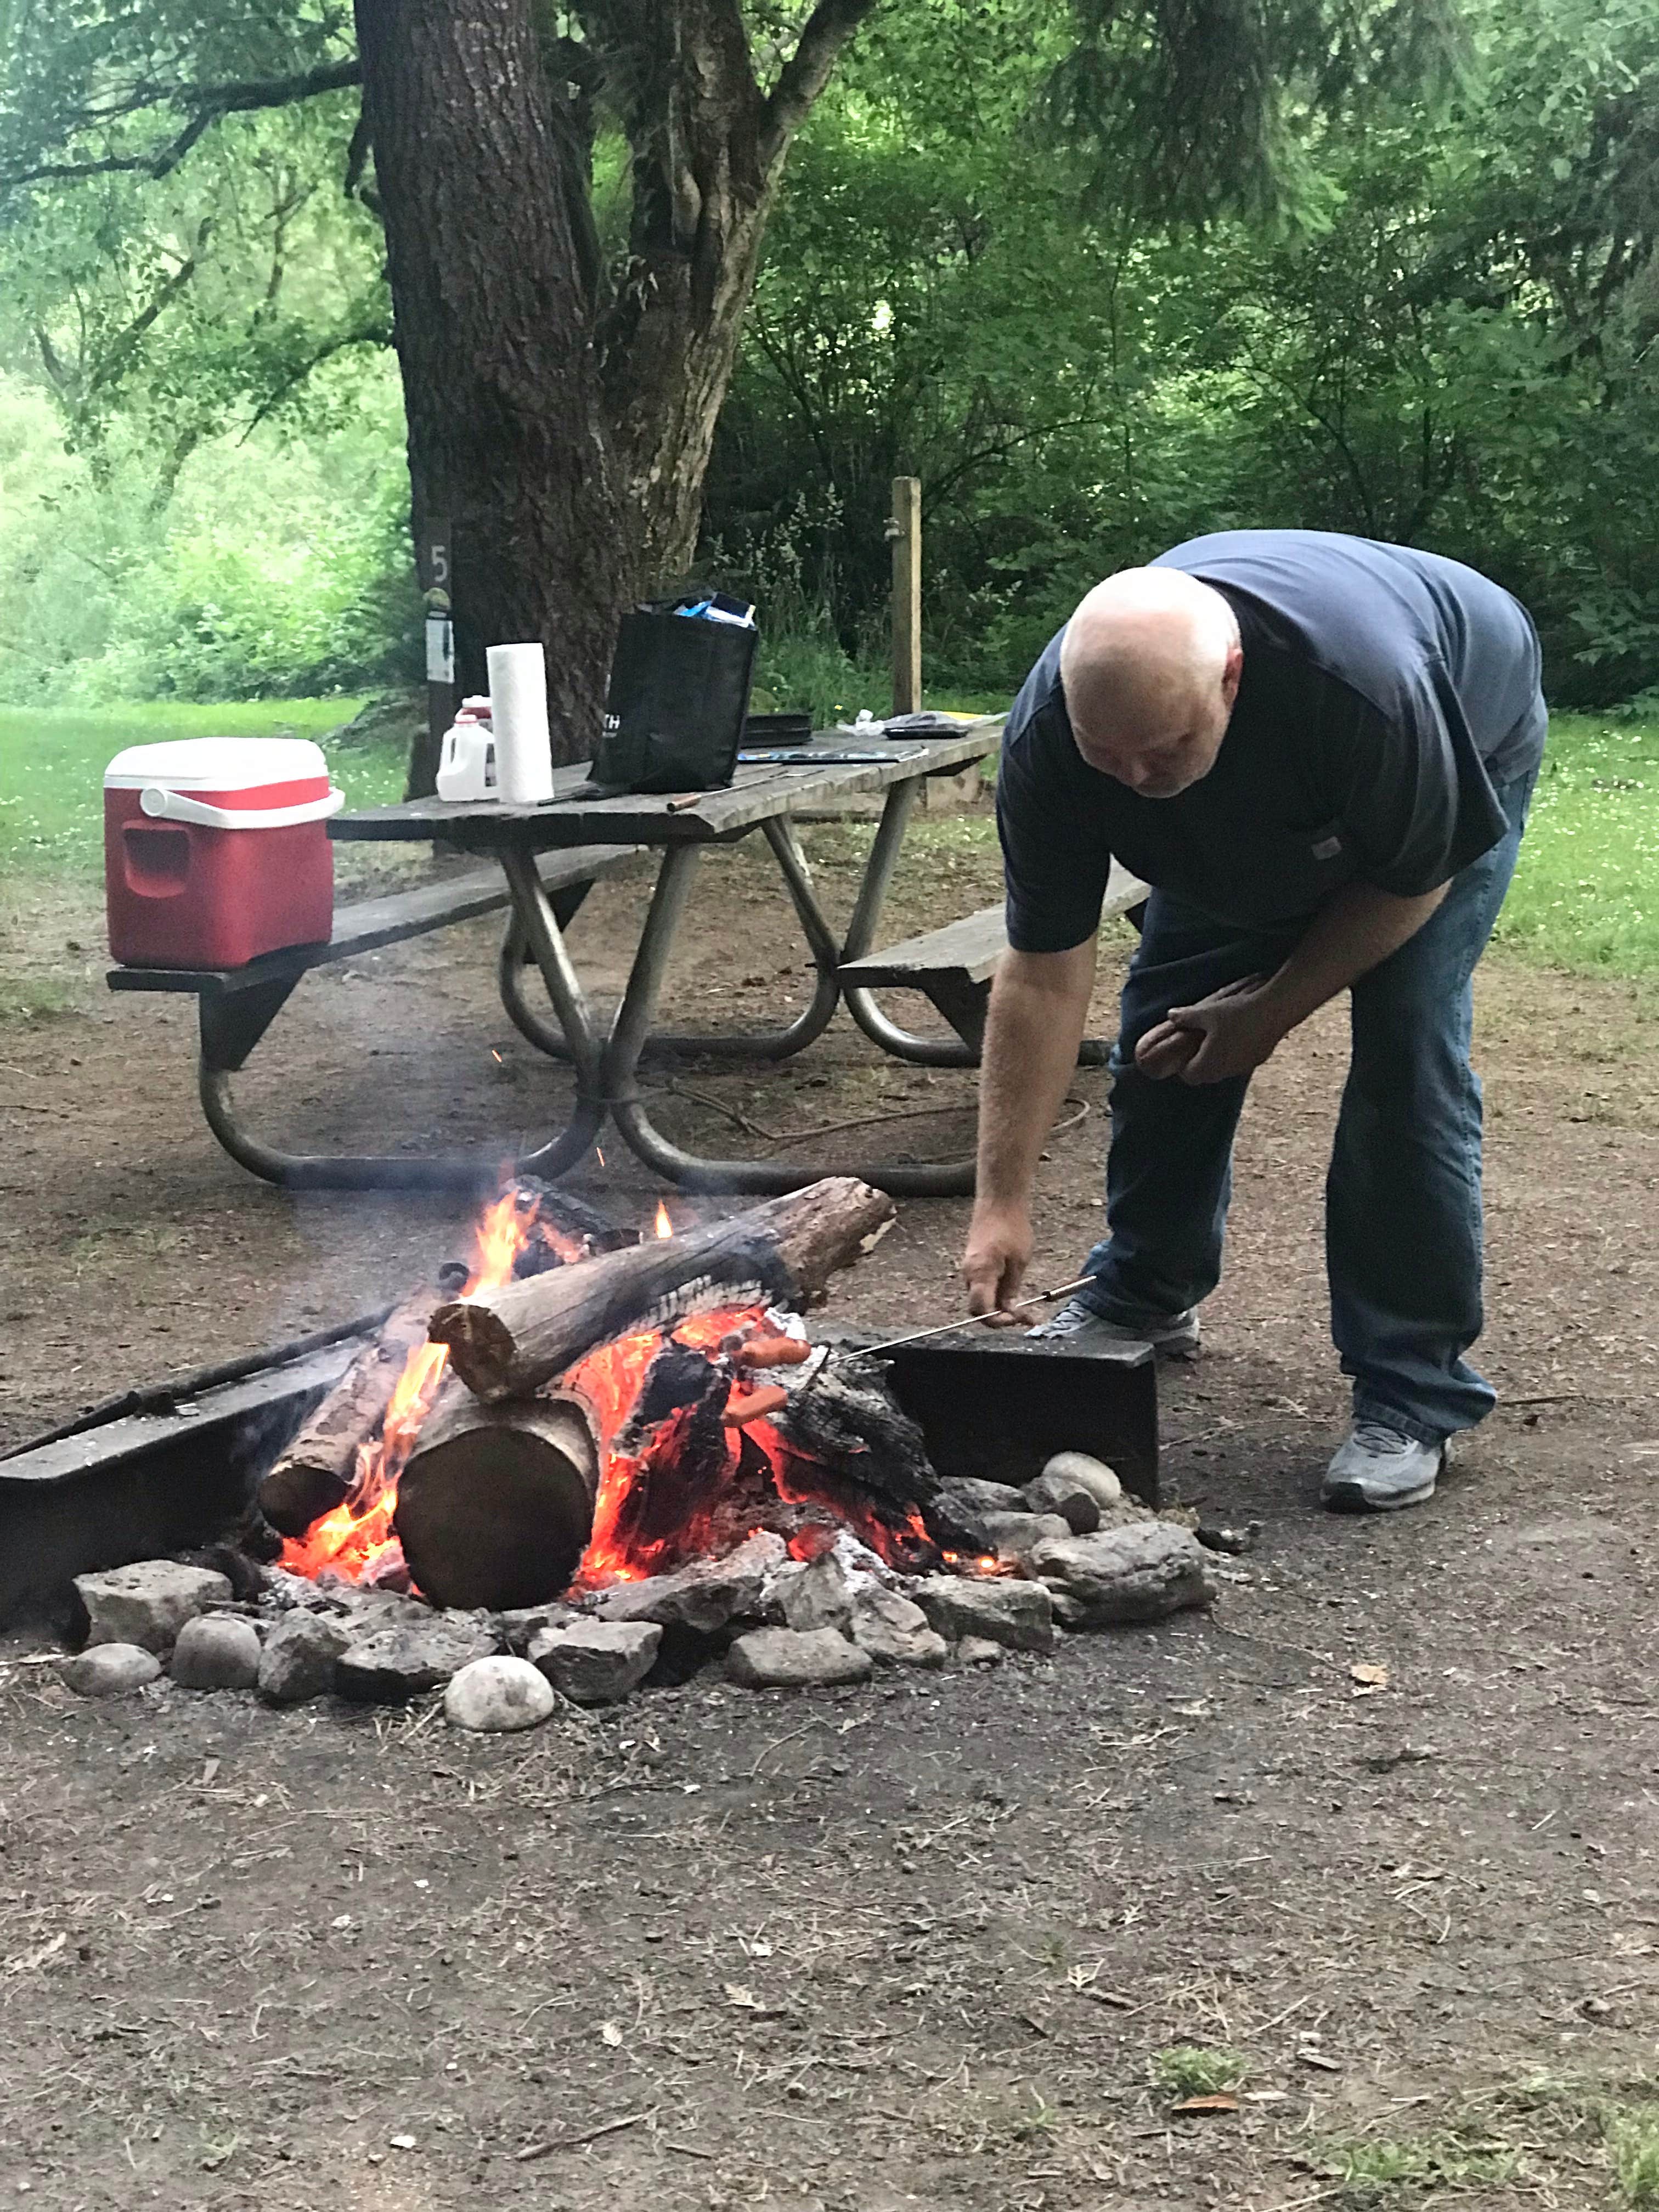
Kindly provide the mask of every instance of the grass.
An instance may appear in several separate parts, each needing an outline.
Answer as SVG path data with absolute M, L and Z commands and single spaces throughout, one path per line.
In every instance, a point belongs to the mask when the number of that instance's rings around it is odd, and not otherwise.
M 86 878 L 101 872 L 102 775 L 112 757 L 128 746 L 198 736 L 294 736 L 322 741 L 334 776 L 352 805 L 376 805 L 401 796 L 404 764 L 399 749 L 385 744 L 327 743 L 329 733 L 344 726 L 362 702 L 358 699 L 332 697 L 281 702 L 246 702 L 220 705 L 155 703 L 93 710 L 0 708 L 0 871 L 25 868 Z
M 1243 2054 L 1230 2048 L 1179 2045 L 1159 2051 L 1153 2057 L 1153 2075 L 1158 2087 L 1174 2099 L 1223 2094 L 1237 2087 L 1248 2074 L 1248 2062 Z
M 1493 941 L 1537 964 L 1589 975 L 1633 976 L 1659 972 L 1659 717 L 1556 714 L 1517 872 Z
M 1518 2178 L 1522 2170 L 1520 2154 L 1513 2145 L 1454 2129 L 1416 2136 L 1395 2138 L 1365 2138 L 1326 2147 L 1322 2165 L 1355 2200 L 1361 2203 L 1391 2190 L 1441 2188 L 1462 2190 L 1501 2185 Z
M 1638 2212 L 1648 2212 L 1648 2208 L 1659 2207 L 1659 2106 L 1607 2107 L 1601 2115 L 1603 2131 L 1612 2159 L 1616 2185 L 1625 2203 Z
M 1548 2201 L 1558 2181 L 1581 2179 L 1585 2168 L 1604 2172 L 1612 2184 L 1605 2201 L 1625 2212 L 1654 2212 L 1659 2206 L 1659 2105 L 1652 2101 L 1653 2081 L 1643 2074 L 1613 2083 L 1534 2075 L 1516 2085 L 1470 2099 L 1418 2134 L 1399 2136 L 1362 2136 L 1324 2142 L 1309 2162 L 1310 2170 L 1337 2184 L 1341 2200 L 1357 2207 L 1424 2202 L 1427 2192 L 1457 2194 L 1514 2185 Z

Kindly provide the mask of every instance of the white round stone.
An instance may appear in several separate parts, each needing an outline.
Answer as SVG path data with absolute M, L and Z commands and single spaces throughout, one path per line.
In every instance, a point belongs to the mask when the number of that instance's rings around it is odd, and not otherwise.
M 1052 1455 L 1042 1471 L 1043 1477 L 1057 1476 L 1086 1489 L 1094 1498 L 1103 1513 L 1121 1502 L 1121 1482 L 1114 1470 L 1103 1462 L 1081 1451 L 1066 1450 Z
M 451 1679 L 445 1692 L 445 1715 L 452 1725 L 479 1732 L 513 1731 L 537 1726 L 551 1716 L 558 1702 L 555 1692 L 538 1668 L 523 1659 L 504 1656 L 481 1658 L 461 1668 Z

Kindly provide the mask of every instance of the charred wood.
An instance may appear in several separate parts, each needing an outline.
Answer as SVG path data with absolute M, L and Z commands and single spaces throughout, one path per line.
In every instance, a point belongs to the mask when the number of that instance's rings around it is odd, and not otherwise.
M 415 1583 L 435 1605 L 498 1610 L 540 1605 L 567 1589 L 591 1535 L 599 1468 L 599 1446 L 586 1412 L 574 1398 L 557 1393 L 490 1408 L 452 1382 L 442 1390 L 400 1479 L 393 1526 Z

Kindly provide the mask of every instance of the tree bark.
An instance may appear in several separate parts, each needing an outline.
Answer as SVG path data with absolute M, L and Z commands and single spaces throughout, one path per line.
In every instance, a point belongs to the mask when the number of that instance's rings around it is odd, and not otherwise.
M 589 210 L 562 145 L 564 127 L 532 29 L 528 0 L 356 0 L 366 127 L 373 143 L 407 416 L 414 518 L 418 537 L 429 516 L 450 520 L 459 684 L 481 689 L 487 645 L 539 639 L 545 647 L 555 759 L 586 757 L 598 737 L 615 626 L 627 586 L 618 527 L 618 486 L 605 426 L 585 269 Z
M 757 82 L 739 0 L 589 0 L 574 7 L 586 37 L 536 33 L 535 0 L 354 0 L 363 84 L 362 129 L 373 149 L 408 420 L 413 516 L 418 543 L 434 517 L 449 521 L 459 686 L 483 689 L 487 645 L 539 638 L 545 647 L 556 760 L 586 757 L 599 735 L 617 622 L 629 599 L 688 569 L 695 556 L 706 471 L 755 276 L 768 214 L 792 137 L 827 83 L 837 54 L 877 0 L 818 0 L 769 92 Z M 601 93 L 620 115 L 633 152 L 628 257 L 608 282 L 601 267 L 589 177 L 592 102 Z M 411 792 L 430 775 L 411 763 Z
M 890 1199 L 852 1178 L 829 1178 L 714 1224 L 439 1306 L 431 1319 L 430 1336 L 450 1347 L 453 1369 L 477 1396 L 489 1402 L 527 1395 L 569 1368 L 593 1346 L 641 1324 L 692 1293 L 704 1307 L 720 1301 L 719 1292 L 804 1305 L 821 1294 L 831 1273 L 854 1262 L 883 1233 L 896 1212 Z

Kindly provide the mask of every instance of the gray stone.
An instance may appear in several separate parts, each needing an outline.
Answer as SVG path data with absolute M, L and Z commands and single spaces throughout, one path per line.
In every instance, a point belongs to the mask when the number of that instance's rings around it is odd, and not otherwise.
M 1044 1473 L 1026 1486 L 1024 1494 L 1031 1510 L 1038 1515 L 1057 1515 L 1066 1522 L 1069 1534 L 1084 1534 L 1093 1533 L 1100 1525 L 1101 1503 L 1095 1489 L 1073 1474 L 1062 1471 Z
M 356 1638 L 335 1663 L 334 1686 L 342 1696 L 361 1702 L 398 1703 L 444 1684 L 464 1666 L 493 1653 L 493 1639 L 471 1617 L 452 1620 L 429 1612 L 427 1620 L 418 1623 L 401 1623 Z
M 527 1656 L 556 1692 L 580 1706 L 603 1706 L 624 1699 L 648 1674 L 662 1640 L 663 1628 L 656 1623 L 579 1620 L 538 1632 L 531 1643 Z
M 799 1575 L 780 1586 L 779 1595 L 785 1626 L 799 1632 L 829 1627 L 844 1634 L 850 1628 L 853 1614 L 853 1594 L 840 1560 L 830 1552 L 810 1562 Z
M 957 1647 L 957 1657 L 962 1663 L 986 1668 L 1000 1665 L 1006 1655 L 1005 1647 L 1000 1643 L 981 1636 L 969 1636 L 963 1638 Z
M 447 1683 L 444 1700 L 445 1717 L 452 1725 L 478 1732 L 511 1732 L 538 1726 L 551 1716 L 558 1702 L 552 1686 L 537 1668 L 520 1657 L 491 1656 L 475 1660 L 459 1669 Z
M 532 1642 L 543 1631 L 562 1626 L 582 1617 L 574 1607 L 557 1600 L 536 1606 L 499 1612 L 492 1616 L 505 1649 L 514 1656 L 528 1656 Z
M 1054 1646 L 1053 1608 L 1049 1593 L 1042 1583 L 1009 1577 L 975 1579 L 939 1575 L 915 1584 L 914 1596 L 935 1630 L 951 1642 L 971 1636 L 985 1638 L 1012 1649 L 1048 1653 Z
M 1070 1524 L 1059 1515 L 1027 1513 L 987 1515 L 981 1522 L 991 1548 L 1001 1564 L 1025 1567 L 1036 1547 L 1043 1540 L 1071 1535 Z
M 1032 1554 L 1031 1569 L 1050 1585 L 1066 1626 L 1091 1629 L 1154 1620 L 1184 1608 L 1207 1606 L 1214 1595 L 1206 1571 L 1206 1554 L 1188 1531 L 1159 1519 L 1044 1543 Z
M 132 1691 L 155 1679 L 161 1674 L 161 1662 L 154 1653 L 130 1643 L 109 1643 L 89 1648 L 82 1653 L 63 1662 L 58 1672 L 68 1686 L 84 1697 L 102 1697 Z
M 977 1478 L 952 1477 L 942 1479 L 938 1486 L 938 1495 L 953 1508 L 976 1516 L 990 1513 L 1030 1510 L 1023 1492 L 1014 1486 Z
M 210 1604 L 229 1601 L 233 1591 L 228 1577 L 216 1571 L 160 1559 L 76 1577 L 74 1585 L 89 1619 L 88 1645 L 124 1642 L 163 1656 L 172 1647 L 185 1622 L 204 1613 Z
M 1079 1451 L 1067 1450 L 1054 1455 L 1045 1464 L 1039 1480 L 1054 1475 L 1089 1490 L 1103 1512 L 1121 1501 L 1123 1493 L 1119 1478 L 1109 1466 L 1091 1455 Z
M 333 1686 L 336 1661 L 349 1645 L 350 1632 L 339 1620 L 319 1614 L 295 1611 L 280 1620 L 267 1636 L 260 1655 L 257 1687 L 265 1698 L 278 1704 L 300 1703 L 324 1694 Z
M 829 1686 L 866 1680 L 873 1670 L 872 1656 L 830 1627 L 799 1632 L 784 1628 L 763 1627 L 737 1638 L 727 1654 L 727 1671 L 733 1680 L 750 1688 L 801 1688 Z
M 878 1665 L 906 1665 L 935 1668 L 944 1664 L 948 1650 L 944 1639 L 928 1625 L 926 1614 L 913 1601 L 884 1585 L 872 1583 L 858 1590 L 853 1605 L 852 1633 L 854 1641 Z
M 788 1555 L 782 1539 L 770 1531 L 757 1532 L 722 1560 L 699 1562 L 668 1575 L 614 1586 L 605 1593 L 594 1610 L 599 1619 L 687 1627 L 705 1635 L 714 1635 L 735 1619 L 756 1616 L 760 1612 L 766 1580 Z
M 205 1616 L 186 1621 L 179 1632 L 169 1664 L 171 1677 L 179 1686 L 204 1692 L 252 1689 L 258 1681 L 261 1653 L 258 1634 L 251 1622 L 234 1616 Z

